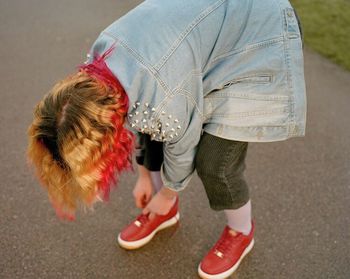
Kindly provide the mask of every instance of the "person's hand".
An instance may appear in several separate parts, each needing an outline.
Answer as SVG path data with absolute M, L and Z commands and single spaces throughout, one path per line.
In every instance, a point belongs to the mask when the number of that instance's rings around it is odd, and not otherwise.
M 143 208 L 148 204 L 151 199 L 153 192 L 153 187 L 151 177 L 146 175 L 140 175 L 133 190 L 133 194 L 135 202 L 136 207 L 141 208 Z
M 150 212 L 150 216 L 151 220 L 153 218 L 155 214 L 160 215 L 164 215 L 168 214 L 175 202 L 176 196 L 177 198 L 177 194 L 176 192 L 164 187 L 162 187 L 160 191 L 155 195 L 143 210 L 143 214 L 149 214 Z

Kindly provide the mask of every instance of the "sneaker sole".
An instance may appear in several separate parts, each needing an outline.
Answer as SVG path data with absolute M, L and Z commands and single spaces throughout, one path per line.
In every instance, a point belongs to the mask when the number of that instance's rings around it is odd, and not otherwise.
M 234 273 L 237 269 L 243 259 L 252 249 L 254 245 L 254 240 L 253 238 L 250 244 L 249 244 L 242 254 L 240 258 L 235 265 L 226 271 L 215 275 L 205 273 L 201 268 L 199 264 L 198 270 L 198 273 L 201 278 L 204 279 L 223 279 L 228 277 Z
M 178 221 L 180 217 L 179 211 L 175 216 L 159 225 L 152 233 L 145 237 L 139 240 L 135 241 L 126 241 L 122 239 L 121 240 L 121 235 L 119 232 L 118 239 L 118 244 L 123 248 L 127 250 L 132 250 L 137 249 L 143 246 L 149 242 L 150 242 L 157 232 L 164 229 L 174 225 L 178 222 Z

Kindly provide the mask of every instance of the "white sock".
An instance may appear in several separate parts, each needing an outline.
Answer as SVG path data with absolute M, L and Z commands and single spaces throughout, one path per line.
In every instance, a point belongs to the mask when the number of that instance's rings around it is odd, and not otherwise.
M 252 227 L 251 220 L 251 204 L 250 199 L 246 204 L 239 208 L 234 210 L 224 210 L 227 219 L 227 223 L 229 227 L 235 231 L 243 233 L 245 235 L 249 235 L 250 232 Z
M 163 183 L 161 178 L 160 171 L 151 171 L 150 173 L 153 185 L 153 187 L 156 194 L 163 186 Z

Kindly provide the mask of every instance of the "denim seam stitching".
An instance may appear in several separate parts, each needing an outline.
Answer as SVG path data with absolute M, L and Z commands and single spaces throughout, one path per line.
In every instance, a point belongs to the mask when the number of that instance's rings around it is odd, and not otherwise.
M 238 126 L 233 126 L 224 124 L 220 124 L 220 125 L 227 126 L 231 127 L 235 129 L 241 129 L 243 130 L 249 128 L 250 130 L 250 128 L 254 129 L 259 128 L 257 129 L 268 128 L 279 128 L 277 129 L 283 128 L 281 129 L 287 130 L 288 128 L 288 124 L 282 125 L 283 124 L 279 125 L 276 125 L 270 124 L 262 126 L 246 126 L 242 127 Z M 217 124 L 215 123 L 210 123 L 213 124 Z
M 202 72 L 201 71 L 197 69 L 192 69 L 194 70 L 189 71 L 185 78 L 183 79 L 177 87 L 180 88 L 182 87 L 189 82 L 193 75 L 194 76 L 201 76 L 202 74 Z
M 278 101 L 289 102 L 291 97 L 287 96 L 263 96 L 255 95 L 247 93 L 240 93 L 218 92 L 216 93 L 212 93 L 216 95 L 214 95 L 208 96 L 204 98 L 208 100 L 213 99 L 220 99 L 224 98 L 241 99 L 251 100 L 262 101 Z
M 273 115 L 279 113 L 289 112 L 289 109 L 283 108 L 279 109 L 278 109 L 267 111 L 260 111 L 246 112 L 242 112 L 227 114 L 210 114 L 214 117 L 233 118 L 231 117 L 244 118 L 257 116 L 264 115 Z
M 289 44 L 290 40 L 288 37 L 288 32 L 287 28 L 288 28 L 287 20 L 286 16 L 285 9 L 283 10 L 284 36 L 284 52 L 285 62 L 287 69 L 287 74 L 286 72 L 287 78 L 287 86 L 291 93 L 295 92 L 294 91 L 293 89 L 291 69 L 290 48 Z M 291 108 L 289 112 L 290 118 L 288 130 L 288 135 L 292 135 L 293 126 L 295 122 L 294 102 L 294 98 L 293 94 L 290 94 L 290 99 L 289 104 L 290 102 L 290 108 Z
M 197 104 L 194 98 L 192 97 L 190 92 L 184 89 L 179 89 L 175 92 L 178 92 L 178 95 L 182 95 L 184 96 L 191 101 L 191 102 L 195 107 L 199 114 L 203 122 L 204 117 L 203 113 L 200 110 L 200 109 Z M 185 93 L 182 93 L 183 92 Z
M 172 97 L 176 96 L 176 93 L 180 90 L 184 91 L 189 94 L 179 94 L 189 98 L 190 98 L 192 103 L 193 103 L 201 117 L 201 118 L 203 122 L 203 114 L 198 106 L 197 102 L 195 100 L 190 92 L 182 88 L 176 88 L 175 90 L 166 96 L 158 106 L 159 108 L 158 112 L 155 115 L 155 117 L 158 117 L 161 110 L 166 106 L 168 99 L 170 99 Z M 199 70 L 193 69 L 195 70 L 190 71 L 186 77 L 180 84 L 179 87 L 184 85 L 188 80 L 190 78 L 193 76 L 199 76 L 202 74 Z
M 218 60 L 226 58 L 226 57 L 241 53 L 246 52 L 257 49 L 269 47 L 270 46 L 283 41 L 284 40 L 283 36 L 279 36 L 274 38 L 257 43 L 241 48 L 230 51 L 224 54 L 220 55 L 216 57 L 212 60 L 212 63 L 217 61 Z
M 161 86 L 165 92 L 165 96 L 166 96 L 172 93 L 168 86 L 160 77 L 158 73 L 152 66 L 145 62 L 145 61 L 140 54 L 130 47 L 129 48 L 128 44 L 121 40 L 117 37 L 105 31 L 102 33 L 112 38 L 115 42 L 119 42 L 121 46 L 123 46 L 132 56 L 148 70 Z
M 170 48 L 165 56 L 162 57 L 158 63 L 154 66 L 155 70 L 160 71 L 160 70 L 165 64 L 170 57 L 180 45 L 181 43 L 187 36 L 201 21 L 218 8 L 225 2 L 228 0 L 220 0 L 210 6 L 199 15 L 180 35 Z

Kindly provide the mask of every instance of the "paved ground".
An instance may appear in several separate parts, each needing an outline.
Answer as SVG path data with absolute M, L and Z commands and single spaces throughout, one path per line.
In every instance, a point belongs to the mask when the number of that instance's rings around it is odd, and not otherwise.
M 130 191 L 135 181 L 135 174 L 124 177 L 118 190 L 113 193 L 110 203 L 98 205 L 95 212 L 79 216 L 79 220 L 74 223 L 63 223 L 57 220 L 44 192 L 30 174 L 25 162 L 26 130 L 32 118 L 32 108 L 53 83 L 74 70 L 74 66 L 83 61 L 89 46 L 103 28 L 135 5 L 139 1 L 47 0 L 10 1 L 0 0 L 0 107 L 1 111 L 0 122 L 1 129 L 0 150 L 1 154 L 0 223 L 0 278 L 132 278 L 181 278 L 197 278 L 196 272 L 197 264 L 221 232 L 224 222 L 223 215 L 210 210 L 202 187 L 197 176 L 181 196 L 182 221 L 179 229 L 164 231 L 148 246 L 136 252 L 126 252 L 115 246 L 115 235 L 122 226 L 138 213 L 133 207 Z M 278 143 L 251 144 L 248 156 L 247 178 L 250 183 L 257 229 L 255 248 L 232 278 L 280 279 L 309 278 L 327 279 L 331 278 L 342 279 L 350 278 L 350 220 L 349 216 L 350 202 L 350 109 L 350 74 L 311 52 L 306 50 L 306 72 L 308 92 L 308 120 L 306 137 Z

